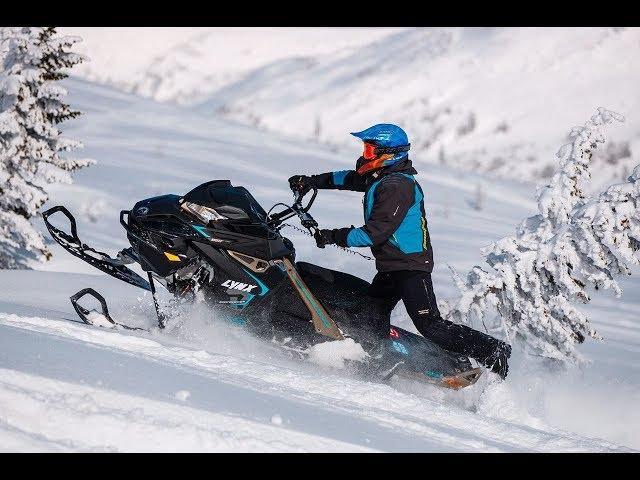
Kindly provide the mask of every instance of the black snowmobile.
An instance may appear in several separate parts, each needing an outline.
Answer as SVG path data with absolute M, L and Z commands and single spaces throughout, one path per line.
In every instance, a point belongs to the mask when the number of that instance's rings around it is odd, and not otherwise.
M 227 180 L 215 180 L 202 184 L 183 196 L 169 194 L 140 201 L 130 210 L 120 211 L 120 221 L 132 246 L 121 251 L 113 258 L 82 243 L 78 235 L 75 219 L 64 206 L 56 206 L 42 213 L 51 236 L 69 252 L 114 277 L 151 292 L 155 303 L 159 328 L 164 328 L 170 316 L 160 307 L 155 294 L 155 282 L 160 283 L 176 297 L 183 299 L 198 295 L 215 308 L 217 316 L 242 326 L 255 335 L 275 342 L 284 348 L 300 352 L 317 343 L 352 338 L 367 352 L 366 371 L 384 379 L 397 375 L 456 389 L 474 384 L 483 372 L 480 368 L 474 368 L 467 357 L 444 349 L 420 336 L 391 325 L 389 316 L 375 298 L 367 296 L 369 283 L 357 277 L 304 262 L 296 262 L 294 244 L 280 233 L 287 219 L 298 216 L 303 227 L 313 234 L 319 225 L 308 212 L 318 194 L 315 189 L 307 205 L 303 206 L 301 195 L 296 194 L 293 205 L 276 204 L 270 211 L 281 205 L 284 209 L 276 213 L 267 213 L 244 187 L 234 186 Z M 85 295 L 94 296 L 102 305 L 102 316 L 113 324 L 129 328 L 110 319 L 105 300 L 93 289 L 85 289 L 70 297 L 75 309 L 86 323 L 93 324 L 87 309 L 78 302 Z M 59 211 L 70 221 L 70 234 L 51 225 L 49 217 Z M 147 274 L 146 280 L 125 265 L 137 262 Z

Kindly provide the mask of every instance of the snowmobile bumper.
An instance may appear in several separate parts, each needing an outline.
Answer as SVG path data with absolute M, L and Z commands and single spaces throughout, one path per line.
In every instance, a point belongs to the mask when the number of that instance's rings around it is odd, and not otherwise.
M 48 230 L 54 240 L 70 253 L 88 263 L 94 267 L 118 279 L 145 290 L 152 291 L 149 282 L 124 265 L 125 262 L 121 259 L 115 259 L 104 253 L 96 250 L 82 243 L 77 232 L 76 220 L 64 206 L 55 206 L 42 213 L 43 219 Z M 61 212 L 70 221 L 70 233 L 65 232 L 53 226 L 49 221 L 49 218 L 53 213 Z

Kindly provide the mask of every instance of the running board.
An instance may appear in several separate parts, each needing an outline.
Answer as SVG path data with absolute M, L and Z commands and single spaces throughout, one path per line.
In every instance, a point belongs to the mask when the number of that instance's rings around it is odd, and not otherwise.
M 115 259 L 103 252 L 98 251 L 83 243 L 78 236 L 77 231 L 76 220 L 64 206 L 55 206 L 42 213 L 43 218 L 46 226 L 53 239 L 66 250 L 73 255 L 88 263 L 94 267 L 118 279 L 145 290 L 152 291 L 149 282 L 124 265 L 124 263 L 130 263 L 126 250 L 122 252 L 126 255 Z M 53 226 L 49 221 L 49 217 L 56 212 L 60 212 L 69 219 L 70 224 L 71 234 L 67 233 Z

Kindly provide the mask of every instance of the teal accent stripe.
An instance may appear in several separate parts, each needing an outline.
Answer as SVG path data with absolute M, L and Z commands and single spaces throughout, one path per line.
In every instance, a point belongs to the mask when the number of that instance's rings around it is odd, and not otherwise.
M 261 289 L 261 292 L 258 294 L 261 296 L 265 295 L 269 290 L 269 288 L 262 282 L 256 277 L 250 273 L 250 272 L 243 268 L 244 271 L 257 282 Z
M 243 268 L 243 270 L 246 273 L 257 282 L 261 289 L 261 291 L 257 295 L 262 296 L 266 294 L 270 289 L 262 282 L 259 279 Z M 241 303 L 235 304 L 235 309 L 243 309 L 254 299 L 256 295 L 252 294 L 248 293 L 245 300 Z
M 202 226 L 191 225 L 195 230 L 206 238 L 211 238 L 209 234 L 207 232 L 206 234 L 205 228 L 206 227 Z
M 246 326 L 247 322 L 243 317 L 236 316 L 229 319 L 230 323 L 231 323 L 238 326 Z
M 376 181 L 370 186 L 365 195 L 365 201 L 364 216 L 365 222 L 368 220 L 372 212 L 373 202 L 375 189 L 376 189 L 382 179 Z
M 251 294 L 247 294 L 247 297 L 245 301 L 234 306 L 238 309 L 242 309 L 248 305 L 253 298 L 255 298 L 255 295 Z
M 341 171 L 336 171 L 332 173 L 332 177 L 334 185 L 336 185 L 340 186 L 344 185 L 345 179 L 345 178 L 350 171 L 348 170 L 345 170 Z
M 373 244 L 371 239 L 369 235 L 364 231 L 360 228 L 355 228 L 350 231 L 347 236 L 347 247 L 353 247 L 372 246 Z
M 326 328 L 331 328 L 331 323 L 325 316 L 320 308 L 315 301 L 315 300 L 309 293 L 307 289 L 298 279 L 296 274 L 296 276 L 294 276 L 294 280 L 300 289 L 304 294 L 314 308 L 316 312 L 320 317 L 323 324 Z

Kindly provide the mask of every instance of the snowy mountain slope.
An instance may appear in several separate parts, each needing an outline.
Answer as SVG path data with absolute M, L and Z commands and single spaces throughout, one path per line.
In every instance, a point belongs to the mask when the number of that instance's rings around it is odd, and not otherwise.
M 237 80 L 252 70 L 281 59 L 302 56 L 328 55 L 335 56 L 347 54 L 357 47 L 400 29 L 396 28 L 319 28 L 265 27 L 253 28 L 243 27 L 173 28 L 100 28 L 62 27 L 60 32 L 81 36 L 85 41 L 77 48 L 92 58 L 92 62 L 86 64 L 74 71 L 74 75 L 93 81 L 116 86 L 126 91 L 161 101 L 184 103 L 194 103 L 222 87 Z M 136 45 L 135 49 L 129 48 L 132 43 Z
M 96 29 L 64 27 L 61 32 L 81 35 L 86 40 L 79 47 L 93 59 L 76 70 L 76 75 L 159 100 L 200 105 L 206 113 L 216 112 L 244 123 L 304 138 L 311 138 L 333 145 L 349 146 L 347 132 L 362 129 L 375 122 L 397 122 L 404 126 L 412 138 L 414 157 L 422 162 L 443 163 L 463 169 L 487 172 L 497 176 L 536 182 L 552 174 L 556 151 L 569 126 L 580 123 L 599 105 L 622 113 L 629 119 L 606 149 L 598 154 L 596 186 L 625 179 L 633 165 L 633 153 L 640 150 L 639 96 L 636 89 L 640 73 L 634 54 L 640 46 L 640 28 L 430 28 L 426 29 L 344 28 L 202 28 Z
M 468 170 L 483 171 L 506 177 L 533 181 L 550 176 L 555 160 L 554 155 L 568 127 L 580 123 L 596 106 L 606 106 L 627 116 L 628 121 L 604 154 L 600 154 L 598 184 L 625 179 L 632 167 L 631 153 L 639 151 L 640 131 L 638 83 L 640 67 L 632 55 L 640 45 L 640 29 L 572 28 L 448 28 L 444 29 L 414 29 L 395 32 L 340 58 L 325 56 L 287 59 L 267 65 L 218 91 L 199 107 L 205 112 L 215 112 L 268 129 L 345 146 L 350 141 L 345 132 L 361 130 L 376 122 L 397 122 L 409 132 L 415 158 L 423 162 L 440 162 Z
M 640 328 L 635 317 L 640 301 L 637 277 L 624 283 L 626 294 L 621 300 L 600 296 L 590 307 L 595 327 L 606 337 L 606 343 L 589 342 L 582 351 L 594 361 L 590 368 L 561 370 L 525 356 L 516 348 L 508 381 L 500 383 L 487 373 L 477 385 L 458 393 L 409 384 L 379 385 L 313 363 L 296 363 L 225 324 L 221 327 L 213 314 L 196 306 L 167 332 L 137 335 L 122 331 L 101 330 L 80 324 L 67 297 L 88 285 L 105 294 L 114 318 L 137 325 L 153 325 L 153 306 L 148 295 L 90 268 L 52 242 L 53 260 L 31 272 L 0 271 L 0 450 L 272 450 L 355 451 L 363 449 L 405 451 L 616 451 L 640 447 L 638 403 L 640 399 Z M 79 235 L 87 243 L 110 254 L 127 245 L 116 214 L 139 199 L 162 193 L 183 193 L 199 183 L 216 178 L 227 178 L 250 189 L 262 206 L 291 199 L 286 180 L 292 173 L 307 173 L 351 167 L 360 145 L 334 149 L 256 130 L 185 109 L 142 99 L 83 81 L 68 80 L 72 105 L 87 113 L 69 124 L 67 131 L 87 144 L 85 154 L 98 160 L 98 165 L 78 172 L 74 186 L 56 186 L 47 205 L 64 204 L 77 215 Z M 534 210 L 533 190 L 508 181 L 489 180 L 477 174 L 461 174 L 441 166 L 422 165 L 420 178 L 427 198 L 427 212 L 436 258 L 434 281 L 440 299 L 455 294 L 446 264 L 465 270 L 478 261 L 480 247 L 512 231 L 517 222 Z M 318 250 L 309 238 L 290 230 L 299 258 L 371 279 L 374 264 L 332 248 Z M 321 191 L 312 213 L 323 226 L 340 227 L 361 221 L 361 197 L 358 193 Z M 401 305 L 394 311 L 393 323 L 415 331 Z M 479 184 L 484 197 L 482 210 L 472 208 Z
M 57 27 L 60 34 L 78 36 L 83 39 L 76 47 L 76 51 L 87 56 L 90 60 L 74 68 L 73 74 L 84 79 L 110 85 L 126 91 L 131 90 L 134 82 L 140 79 L 145 68 L 156 58 L 162 55 L 168 50 L 199 35 L 208 29 L 199 27 Z

